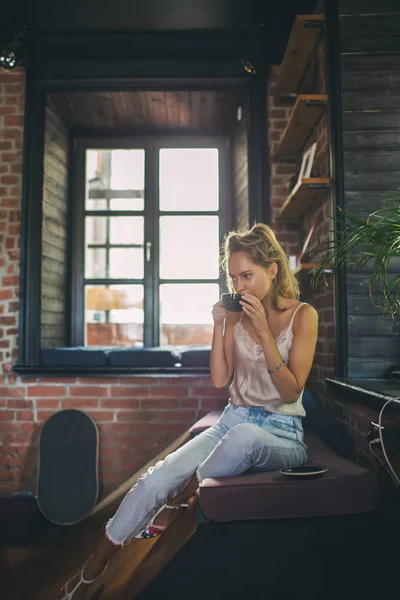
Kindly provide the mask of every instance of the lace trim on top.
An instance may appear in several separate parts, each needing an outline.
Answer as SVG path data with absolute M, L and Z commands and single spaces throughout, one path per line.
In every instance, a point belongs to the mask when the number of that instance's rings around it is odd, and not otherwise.
M 262 345 L 254 341 L 251 337 L 247 330 L 242 325 L 241 320 L 234 325 L 235 335 L 236 338 L 241 340 L 244 346 L 253 360 L 258 360 L 259 357 L 263 355 L 263 349 Z M 293 339 L 294 336 L 290 325 L 282 331 L 275 340 L 275 343 L 278 345 L 284 342 L 287 338 L 289 333 Z

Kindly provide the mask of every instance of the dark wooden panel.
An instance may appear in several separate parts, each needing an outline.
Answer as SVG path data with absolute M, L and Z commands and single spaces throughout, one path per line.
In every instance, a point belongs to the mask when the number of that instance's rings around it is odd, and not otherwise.
M 45 147 L 43 189 L 42 250 L 41 279 L 41 347 L 59 346 L 66 344 L 65 331 L 65 285 L 67 262 L 67 193 L 69 137 L 65 124 L 59 115 L 51 99 L 48 99 L 46 111 Z
M 398 0 L 340 0 L 339 5 L 339 9 L 340 15 L 381 14 L 400 14 L 400 9 Z
M 55 347 L 59 347 L 59 340 L 65 339 L 65 328 L 63 324 L 50 324 L 42 323 L 42 337 L 46 345 L 41 347 L 46 348 Z
M 365 54 L 350 53 L 341 56 L 341 68 L 344 73 L 350 71 L 357 73 L 361 71 L 365 71 L 375 73 L 384 71 L 385 72 L 398 72 L 400 69 L 400 65 L 399 56 L 396 54 L 384 53 L 386 54 Z
M 45 325 L 51 325 L 60 329 L 63 329 L 63 323 L 60 323 L 60 311 L 56 311 L 51 309 L 51 307 L 49 307 L 45 314 L 42 318 L 41 323 Z
M 381 35 L 386 36 L 390 35 L 398 37 L 398 33 L 400 28 L 400 12 L 399 15 L 385 15 L 385 14 L 369 16 L 368 15 L 362 16 L 351 16 L 344 18 L 340 21 L 340 34 L 343 42 L 344 39 L 349 37 Z
M 64 243 L 61 248 L 59 243 L 58 247 L 54 242 L 50 243 L 45 240 L 43 241 L 42 250 L 43 256 L 49 257 L 53 259 L 60 264 L 66 265 L 66 259 L 66 247 Z
M 345 191 L 380 191 L 385 192 L 391 189 L 398 188 L 399 184 L 399 173 L 395 171 L 378 171 L 354 172 L 345 170 L 344 175 Z
M 360 214 L 364 213 L 368 214 L 381 207 L 383 202 L 384 192 L 358 191 L 350 192 L 352 191 L 345 191 L 345 205 L 347 210 L 356 212 Z
M 42 273 L 41 280 L 42 284 L 53 288 L 53 291 L 49 293 L 48 297 L 55 298 L 65 298 L 65 277 L 61 273 L 42 269 Z M 44 309 L 44 303 L 42 306 L 42 314 Z
M 343 132 L 343 146 L 345 151 L 353 150 L 354 151 L 373 150 L 378 151 L 391 149 L 396 150 L 400 150 L 400 130 L 396 131 L 358 132 Z
M 92 92 L 86 93 L 82 92 L 55 94 L 50 95 L 52 100 L 68 126 L 74 129 L 113 131 L 128 129 L 159 131 L 177 130 L 220 133 L 230 133 L 236 121 L 236 109 L 243 99 L 243 92 L 233 87 L 232 90 L 178 90 L 170 91 L 162 90 L 144 91 Z
M 343 146 L 345 208 L 358 212 L 360 216 L 365 216 L 382 206 L 384 192 L 399 187 L 400 155 L 400 48 L 400 3 L 396 3 L 397 16 L 381 16 L 385 13 L 393 12 L 395 4 L 388 2 L 346 0 L 340 2 L 340 9 L 355 13 L 355 17 L 348 17 L 340 19 L 340 32 L 341 62 Z M 371 264 L 361 269 L 348 266 L 347 279 L 348 359 L 349 377 L 385 377 L 390 366 L 400 359 L 399 325 L 389 319 L 382 319 L 382 299 L 375 284 L 370 298 L 370 280 Z M 390 272 L 397 275 L 399 271 L 399 261 L 395 260 L 390 263 Z M 369 13 L 381 13 L 372 17 Z
M 355 337 L 364 336 L 367 332 L 369 336 L 398 336 L 400 332 L 400 323 L 396 323 L 391 319 L 385 319 L 374 316 L 358 315 L 349 315 L 348 320 L 348 329 L 350 337 Z
M 400 112 L 396 112 L 394 105 L 390 111 L 382 112 L 344 112 L 342 115 L 342 123 L 344 131 L 365 131 L 384 130 L 395 131 L 400 130 Z
M 386 15 L 378 16 L 371 16 L 357 17 L 359 16 L 345 18 L 341 20 L 340 28 L 341 36 L 340 42 L 341 52 L 381 51 L 396 51 L 400 50 L 400 37 L 398 34 L 400 27 L 400 16 Z
M 400 271 L 400 258 L 393 257 L 389 259 L 388 268 L 388 272 L 390 276 L 397 275 Z M 349 274 L 353 274 L 354 272 L 358 274 L 368 273 L 372 271 L 371 267 L 371 263 L 363 267 L 357 267 L 357 268 L 349 266 L 348 271 Z M 360 250 L 362 247 L 360 244 Z
M 55 301 L 56 302 L 63 302 L 63 306 L 65 307 L 65 294 L 64 289 L 55 287 L 53 281 L 49 285 L 46 281 L 42 281 L 42 287 L 41 285 L 42 293 L 42 299 L 47 298 Z
M 341 48 L 342 52 L 374 52 L 378 50 L 385 51 L 391 51 L 396 52 L 400 50 L 400 38 L 388 35 L 389 36 L 367 36 L 347 37 L 342 39 Z
M 373 378 L 386 378 L 389 370 L 396 362 L 396 358 L 390 359 L 379 359 L 375 358 L 371 359 L 361 358 L 363 359 L 350 358 L 348 362 L 348 374 L 350 378 L 358 379 Z
M 369 285 L 370 279 L 368 274 L 351 273 L 347 275 L 347 292 L 349 297 L 354 296 L 364 296 L 369 298 Z M 373 288 L 374 299 L 375 297 L 379 298 L 380 296 L 376 290 L 376 285 Z
M 48 189 L 45 188 L 43 191 L 43 211 L 47 216 L 48 218 L 57 220 L 61 214 L 66 216 L 67 210 L 64 197 L 58 197 L 50 193 Z
M 365 90 L 361 92 L 357 91 L 344 91 L 342 94 L 342 105 L 344 111 L 355 111 L 378 110 L 387 110 L 392 111 L 400 105 L 400 90 L 395 91 L 382 89 L 378 89 L 374 90 Z M 398 113 L 397 122 L 398 123 L 400 119 L 400 113 Z
M 386 71 L 372 70 L 368 71 L 355 71 L 343 70 L 341 82 L 342 84 L 342 91 L 351 91 L 375 89 L 381 90 L 383 89 L 397 91 L 399 94 L 400 86 L 400 71 Z
M 378 295 L 374 296 L 372 300 L 371 300 L 370 296 L 365 294 L 361 296 L 357 295 L 349 294 L 347 299 L 347 303 L 348 315 L 360 315 L 367 316 L 371 315 L 375 319 L 381 320 L 382 316 L 382 307 L 383 298 Z
M 344 154 L 344 167 L 345 171 L 384 171 L 395 171 L 400 172 L 400 151 L 387 151 L 379 149 L 381 150 L 369 150 L 347 151 Z
M 51 288 L 46 283 L 43 287 L 42 303 L 51 303 L 51 306 L 49 306 L 49 312 L 53 312 L 57 314 L 64 314 L 65 310 L 65 294 L 59 294 L 58 299 L 51 295 Z M 43 319 L 45 318 L 44 313 L 41 318 Z
M 197 0 L 193 2 L 186 0 L 156 0 L 137 2 L 129 0 L 115 0 L 103 3 L 98 0 L 73 0 L 67 5 L 49 0 L 41 0 L 41 2 L 24 5 L 24 23 L 33 29 L 64 31 L 105 31 L 132 32 L 133 44 L 137 33 L 155 31 L 160 35 L 165 32 L 186 32 L 190 34 L 190 30 L 201 30 L 249 28 L 254 18 L 254 10 L 251 3 L 235 2 L 223 0 Z M 279 14 L 279 6 L 275 9 Z
M 65 221 L 63 220 L 62 222 L 51 219 L 47 215 L 43 222 L 43 233 L 45 238 L 48 242 L 53 244 L 59 248 L 64 248 L 67 235 L 65 227 Z
M 385 336 L 380 337 L 374 336 L 357 337 L 349 338 L 349 345 L 348 349 L 349 357 L 356 358 L 389 358 L 395 361 L 400 355 L 400 346 L 398 336 L 391 337 Z
M 65 263 L 59 261 L 55 259 L 53 255 L 47 255 L 44 253 L 42 261 L 43 272 L 45 273 L 52 274 L 52 276 L 58 276 L 59 280 L 59 283 L 65 284 Z

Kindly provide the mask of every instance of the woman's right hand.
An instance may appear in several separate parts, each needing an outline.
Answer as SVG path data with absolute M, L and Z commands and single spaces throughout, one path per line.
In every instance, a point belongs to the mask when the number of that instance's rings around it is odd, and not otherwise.
M 213 307 L 212 312 L 213 319 L 215 325 L 222 325 L 224 321 L 228 314 L 228 312 L 224 307 L 222 303 L 222 301 L 218 301 Z

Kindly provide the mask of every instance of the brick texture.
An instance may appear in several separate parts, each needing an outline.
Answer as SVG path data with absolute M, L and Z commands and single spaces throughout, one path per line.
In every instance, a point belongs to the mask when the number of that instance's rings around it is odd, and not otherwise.
M 100 478 L 102 495 L 108 493 L 187 429 L 191 424 L 227 399 L 227 389 L 214 389 L 208 376 L 168 378 L 164 377 L 57 378 L 20 378 L 4 375 L 0 380 L 0 494 L 6 494 L 20 489 L 35 490 L 37 470 L 38 439 L 42 423 L 59 409 L 72 408 L 82 409 L 94 419 L 100 432 Z
M 327 406 L 334 414 L 337 419 L 343 423 L 354 440 L 354 447 L 353 460 L 364 466 L 373 470 L 377 470 L 377 464 L 369 448 L 367 435 L 371 427 L 371 421 L 378 424 L 379 410 L 374 408 L 353 402 L 349 402 L 342 398 L 331 393 L 327 397 Z M 385 410 L 382 417 L 382 425 L 385 427 L 393 427 L 400 428 L 400 414 L 390 409 L 390 405 Z M 392 465 L 398 476 L 400 472 L 400 456 L 398 455 L 392 459 Z M 383 459 L 383 455 L 377 451 L 378 455 Z
M 5 70 L 0 70 L 0 363 L 3 373 L 11 372 L 12 364 L 16 357 L 17 347 L 18 308 L 19 288 L 19 265 L 20 253 L 19 249 L 22 152 L 24 105 L 24 89 L 25 79 L 23 70 L 17 69 L 9 72 Z

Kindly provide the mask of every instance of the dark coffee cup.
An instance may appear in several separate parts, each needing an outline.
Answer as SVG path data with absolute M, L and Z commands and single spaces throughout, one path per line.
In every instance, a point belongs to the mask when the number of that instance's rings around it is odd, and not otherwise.
M 221 300 L 223 305 L 225 309 L 231 312 L 238 312 L 242 311 L 242 307 L 240 303 L 239 303 L 242 298 L 242 294 L 232 293 L 223 293 L 221 296 Z

